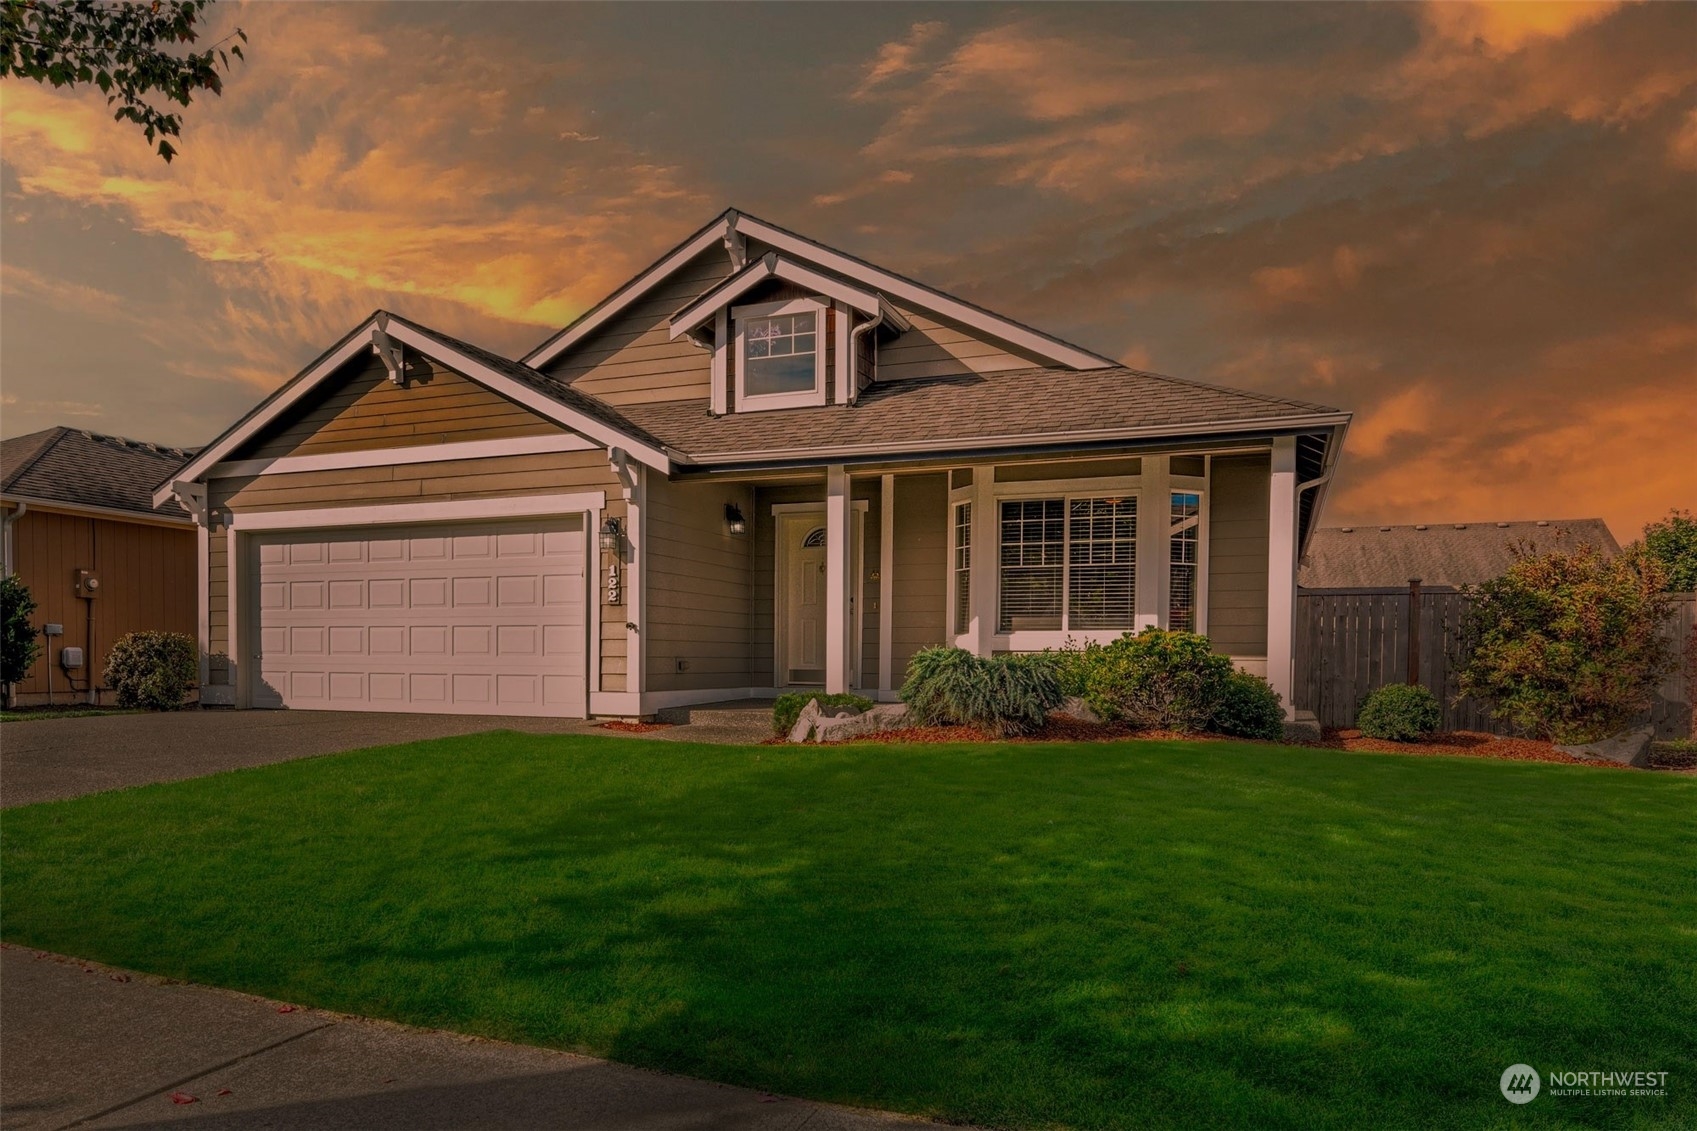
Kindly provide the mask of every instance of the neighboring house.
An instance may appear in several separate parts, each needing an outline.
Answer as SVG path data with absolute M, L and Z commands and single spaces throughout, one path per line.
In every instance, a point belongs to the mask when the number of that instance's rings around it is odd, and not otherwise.
M 183 466 L 154 498 L 180 500 L 199 519 L 205 561 L 201 634 L 214 658 L 207 698 L 247 706 L 637 717 L 673 706 L 812 687 L 892 698 L 916 649 L 949 642 L 983 653 L 1035 650 L 1153 625 L 1193 628 L 1290 696 L 1296 562 L 1338 455 L 1349 414 L 1319 405 L 1144 373 L 734 210 L 723 214 L 517 362 L 378 311 Z
M 1428 587 L 1474 585 L 1503 574 L 1513 562 L 1518 548 L 1571 551 L 1584 544 L 1611 556 L 1620 550 L 1617 542 L 1602 518 L 1583 519 L 1382 526 L 1348 526 L 1317 529 L 1310 540 L 1299 573 L 1299 585 L 1304 589 L 1405 587 L 1416 578 Z
M 38 605 L 35 624 L 61 624 L 64 633 L 45 639 L 42 655 L 14 691 L 17 703 L 27 705 L 48 701 L 99 701 L 107 651 L 118 638 L 137 630 L 163 630 L 193 634 L 197 624 L 197 541 L 192 518 L 173 501 L 154 508 L 153 487 L 193 452 L 60 427 L 0 441 L 0 502 L 4 509 L 4 569 L 18 574 Z M 62 662 L 65 648 L 81 649 L 82 663 L 71 667 Z

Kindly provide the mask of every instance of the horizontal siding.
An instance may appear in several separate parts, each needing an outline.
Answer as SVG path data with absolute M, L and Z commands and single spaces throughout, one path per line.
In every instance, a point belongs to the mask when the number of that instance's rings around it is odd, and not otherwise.
M 748 535 L 730 535 L 723 515 L 726 503 L 737 505 L 746 517 L 754 511 L 753 489 L 738 485 L 670 482 L 656 476 L 650 479 L 644 517 L 646 576 L 643 617 L 647 643 L 647 690 L 658 692 L 750 687 L 750 624 L 753 554 Z M 678 671 L 680 660 L 688 670 Z
M 895 481 L 895 493 L 892 658 L 893 686 L 900 687 L 913 654 L 920 649 L 946 642 L 946 589 L 948 488 L 946 473 L 899 477 Z
M 1269 531 L 1270 458 L 1266 455 L 1218 456 L 1212 460 L 1211 494 L 1209 499 L 1207 629 L 1217 651 L 1236 656 L 1265 656 L 1267 647 L 1267 598 Z
M 879 344 L 875 371 L 879 380 L 896 380 L 975 372 L 983 373 L 1027 368 L 1044 362 L 1009 352 L 1005 347 L 963 327 L 902 307 L 902 312 L 913 326 L 911 330 Z
M 706 399 L 711 392 L 711 354 L 682 338 L 672 341 L 667 324 L 677 311 L 730 274 L 729 259 L 723 248 L 714 246 L 695 257 L 604 325 L 557 358 L 546 371 L 614 405 L 662 400 Z
M 313 397 L 236 453 L 235 458 L 274 458 L 291 455 L 394 448 L 445 443 L 560 434 L 562 427 L 425 358 L 413 354 L 407 362 L 408 384 L 403 388 L 390 382 L 380 361 L 374 358 L 344 367 L 345 375 L 328 382 L 325 393 Z

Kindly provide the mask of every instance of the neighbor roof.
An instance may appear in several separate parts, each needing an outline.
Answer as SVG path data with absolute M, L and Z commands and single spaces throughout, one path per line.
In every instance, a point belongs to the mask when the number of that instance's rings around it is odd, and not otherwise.
M 1427 586 L 1477 584 L 1503 574 L 1514 560 L 1516 547 L 1524 546 L 1538 550 L 1572 550 L 1584 544 L 1610 555 L 1619 552 L 1618 544 L 1602 518 L 1586 519 L 1320 528 L 1313 533 L 1299 571 L 1299 586 L 1314 589 L 1406 586 L 1415 577 Z
M 717 464 L 868 454 L 893 449 L 915 452 L 935 448 L 963 449 L 1038 444 L 1045 440 L 1112 439 L 1183 432 L 1238 431 L 1264 427 L 1335 423 L 1343 414 L 1325 406 L 1116 367 L 1085 370 L 1034 368 L 991 373 L 873 382 L 854 404 L 711 416 L 706 399 L 623 405 L 620 411 L 635 424 L 696 463 Z
M 151 500 L 153 485 L 194 454 L 192 450 L 147 443 L 60 426 L 0 441 L 0 489 L 7 495 L 29 500 L 118 509 L 156 517 L 187 518 L 186 512 L 173 501 L 155 509 Z

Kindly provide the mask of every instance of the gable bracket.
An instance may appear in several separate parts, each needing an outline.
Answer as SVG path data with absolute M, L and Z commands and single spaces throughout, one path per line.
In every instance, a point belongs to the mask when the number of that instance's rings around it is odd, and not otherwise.
M 405 388 L 407 383 L 400 343 L 394 340 L 387 332 L 388 316 L 380 311 L 375 318 L 376 325 L 372 333 L 372 352 L 381 359 L 388 373 L 389 380 L 398 387 Z

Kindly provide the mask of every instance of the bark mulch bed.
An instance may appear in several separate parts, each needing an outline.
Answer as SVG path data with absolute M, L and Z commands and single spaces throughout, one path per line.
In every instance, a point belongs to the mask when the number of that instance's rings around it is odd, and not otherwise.
M 597 724 L 598 728 L 623 733 L 640 734 L 670 728 L 676 724 L 656 722 L 648 723 L 611 720 Z
M 1623 769 L 1628 768 L 1609 761 L 1576 758 L 1557 751 L 1548 741 L 1510 737 L 1478 732 L 1444 732 L 1416 742 L 1396 742 L 1366 737 L 1358 730 L 1327 730 L 1319 746 L 1359 752 L 1478 757 L 1505 760 L 1548 762 L 1573 765 L 1600 766 Z

